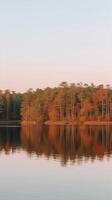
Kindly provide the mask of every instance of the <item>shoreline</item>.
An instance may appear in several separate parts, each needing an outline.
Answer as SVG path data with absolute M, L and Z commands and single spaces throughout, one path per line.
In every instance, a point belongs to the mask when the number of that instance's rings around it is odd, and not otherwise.
M 112 121 L 88 121 L 82 122 L 74 121 L 76 122 L 62 121 L 57 121 L 53 122 L 51 121 L 47 121 L 43 123 L 42 124 L 42 125 L 53 126 L 62 126 L 67 125 L 71 126 L 86 125 L 94 125 L 92 126 L 96 125 L 94 126 L 99 125 L 99 126 L 102 125 L 112 125 Z M 12 120 L 8 121 L 0 121 L 0 126 L 6 126 L 4 125 L 9 126 L 17 126 L 17 125 L 19 126 L 24 125 L 22 126 L 33 125 L 37 125 L 39 124 L 34 121 L 26 121 L 14 120 L 10 121 Z
M 82 125 L 96 125 L 94 126 L 99 125 L 112 125 L 112 121 L 86 121 L 82 123 L 83 122 L 74 122 L 60 121 L 54 122 L 48 121 L 43 124 L 51 126 L 49 125 L 68 125 L 72 126 L 75 125 L 73 126 Z
M 3 120 L 5 121 L 0 121 L 0 127 L 7 126 L 20 126 L 21 125 L 21 121 L 19 120 L 13 120 L 7 121 Z

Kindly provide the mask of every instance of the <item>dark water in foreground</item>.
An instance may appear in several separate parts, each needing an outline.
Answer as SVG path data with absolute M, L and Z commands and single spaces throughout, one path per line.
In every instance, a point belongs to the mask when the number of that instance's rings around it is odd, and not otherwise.
M 14 200 L 12 199 L 21 200 L 76 200 L 111 200 L 112 198 L 112 126 L 96 126 L 81 127 L 61 126 L 37 127 L 33 126 L 31 127 L 1 127 L 0 130 L 0 200 Z

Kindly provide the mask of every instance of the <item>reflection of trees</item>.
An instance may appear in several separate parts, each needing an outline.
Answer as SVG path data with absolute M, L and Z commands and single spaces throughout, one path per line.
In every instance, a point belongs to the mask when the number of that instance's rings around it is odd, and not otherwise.
M 0 152 L 5 152 L 6 154 L 14 152 L 19 149 L 23 149 L 30 155 L 34 154 L 38 156 L 42 156 L 43 155 L 47 158 L 54 157 L 52 158 L 60 160 L 62 164 L 66 164 L 68 161 L 75 162 L 79 162 L 83 160 L 87 160 L 89 159 L 93 160 L 97 158 L 102 160 L 105 154 L 109 156 L 111 154 L 112 148 L 112 127 L 110 126 L 79 126 L 81 127 L 75 126 L 53 126 L 45 127 L 27 126 L 23 126 L 21 129 L 21 135 L 20 132 L 20 128 L 0 128 Z
M 110 153 L 112 148 L 112 127 L 106 126 L 101 127 L 99 126 L 94 127 L 88 126 L 89 127 L 81 126 L 83 127 L 67 126 L 52 126 L 41 128 L 43 127 L 30 126 L 28 127 L 22 127 L 22 132 L 21 136 L 22 142 L 22 146 L 29 154 L 32 153 L 36 153 L 36 154 L 41 156 L 42 155 L 46 156 L 48 158 L 52 156 L 53 157 L 61 160 L 62 163 L 65 164 L 69 161 L 76 162 L 74 161 L 79 161 L 83 159 L 87 159 L 91 158 L 93 160 L 97 157 L 100 159 L 102 159 L 106 153 Z
M 16 151 L 14 150 L 20 149 L 20 143 L 21 145 L 20 138 L 20 128 L 12 127 L 14 128 L 7 128 L 9 127 L 4 128 L 0 127 L 0 152 L 2 152 L 2 151 L 6 153 L 7 154 L 12 153 L 10 152 L 14 153 Z

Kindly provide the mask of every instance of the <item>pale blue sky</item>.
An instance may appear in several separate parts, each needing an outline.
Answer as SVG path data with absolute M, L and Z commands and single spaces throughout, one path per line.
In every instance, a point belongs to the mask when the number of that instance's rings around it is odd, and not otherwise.
M 19 91 L 24 91 L 30 87 L 34 88 L 58 85 L 61 81 L 75 82 L 100 83 L 108 84 L 108 83 L 112 84 L 112 10 L 112 0 L 54 0 L 18 0 L 20 1 L 12 0 L 0 0 L 0 88 L 6 89 L 7 88 Z

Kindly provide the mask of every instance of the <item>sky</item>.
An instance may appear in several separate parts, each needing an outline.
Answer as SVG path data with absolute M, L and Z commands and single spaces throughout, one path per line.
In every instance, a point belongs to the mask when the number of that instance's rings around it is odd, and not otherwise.
M 17 91 L 24 91 L 30 88 L 44 88 L 48 86 L 53 87 L 59 85 L 61 81 L 66 81 L 70 83 L 79 82 L 101 84 L 99 83 L 108 84 L 112 84 L 112 42 L 112 0 L 62 0 L 21 0 L 17 1 L 13 0 L 0 0 L 0 89 L 9 89 Z

